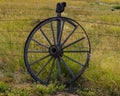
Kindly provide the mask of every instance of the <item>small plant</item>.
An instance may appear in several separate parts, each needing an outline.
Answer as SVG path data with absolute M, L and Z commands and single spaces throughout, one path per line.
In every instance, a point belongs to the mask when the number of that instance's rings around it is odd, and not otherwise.
M 7 96 L 30 96 L 30 94 L 29 90 L 25 89 L 15 89 L 11 90 L 11 92 L 9 92 L 8 91 Z
M 86 88 L 82 89 L 78 89 L 76 92 L 78 95 L 83 96 L 103 96 L 103 93 L 99 90 L 97 90 L 93 88 Z
M 1 81 L 0 82 L 0 92 L 5 92 L 10 90 L 11 89 L 9 85 Z
M 60 85 L 60 86 L 55 84 L 54 82 L 54 84 L 52 83 L 47 86 L 41 85 L 36 85 L 36 90 L 37 92 L 35 93 L 43 95 L 46 94 L 50 94 L 51 95 L 58 91 L 62 91 L 66 88 L 65 87 L 64 85 Z

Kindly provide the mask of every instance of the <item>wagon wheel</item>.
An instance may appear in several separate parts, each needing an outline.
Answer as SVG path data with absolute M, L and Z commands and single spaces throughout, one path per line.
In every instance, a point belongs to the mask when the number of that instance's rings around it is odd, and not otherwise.
M 90 46 L 90 42 L 85 30 L 84 29 L 80 24 L 73 20 L 69 18 L 63 17 L 52 17 L 54 18 L 49 18 L 39 23 L 32 31 L 27 39 L 24 50 L 24 59 L 27 69 L 30 74 L 35 80 L 41 82 L 39 83 L 47 85 L 51 82 L 55 82 L 54 81 L 61 83 L 66 83 L 68 84 L 74 81 L 79 78 L 87 67 L 89 62 L 90 52 L 91 51 Z

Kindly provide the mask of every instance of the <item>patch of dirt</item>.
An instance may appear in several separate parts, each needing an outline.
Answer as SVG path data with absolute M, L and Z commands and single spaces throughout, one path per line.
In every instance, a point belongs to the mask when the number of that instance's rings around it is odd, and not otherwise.
M 64 92 L 57 92 L 56 95 L 53 96 L 80 96 L 76 94 L 72 94 Z

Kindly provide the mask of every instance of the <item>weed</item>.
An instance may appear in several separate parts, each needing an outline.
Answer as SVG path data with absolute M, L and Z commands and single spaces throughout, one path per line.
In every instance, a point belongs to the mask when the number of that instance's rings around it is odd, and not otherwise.
M 64 85 L 57 85 L 54 83 L 49 84 L 48 86 L 40 85 L 37 84 L 36 86 L 36 90 L 37 92 L 35 93 L 43 95 L 46 94 L 51 94 L 51 95 L 58 91 L 62 91 L 66 88 L 65 87 Z
M 98 95 L 97 90 L 90 88 L 92 89 L 85 88 L 81 90 L 79 88 L 76 92 L 76 93 L 82 96 L 104 96 L 99 93 Z
M 9 85 L 1 81 L 0 82 L 0 93 L 3 92 L 3 93 L 10 90 L 11 88 Z
M 8 92 L 7 95 L 8 96 L 30 96 L 30 94 L 31 94 L 29 90 L 23 89 L 14 89 L 12 90 L 10 91 L 12 92 Z

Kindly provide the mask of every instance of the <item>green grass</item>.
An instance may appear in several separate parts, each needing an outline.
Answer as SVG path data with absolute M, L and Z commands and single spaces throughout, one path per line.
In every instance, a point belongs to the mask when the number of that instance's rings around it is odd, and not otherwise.
M 78 94 L 82 96 L 119 96 L 120 94 L 120 41 L 120 37 L 117 37 L 118 35 L 120 36 L 120 26 L 116 26 L 84 22 L 81 21 L 85 21 L 100 22 L 104 23 L 120 25 L 120 14 L 119 10 L 111 11 L 111 7 L 118 9 L 119 7 L 118 3 L 120 4 L 119 0 L 115 1 L 116 0 L 111 0 L 104 2 L 107 0 L 98 0 L 100 1 L 94 0 L 66 0 L 67 4 L 66 10 L 63 14 L 63 16 L 67 16 L 76 20 L 84 26 L 87 31 L 91 41 L 92 53 L 89 67 L 83 75 L 77 82 L 79 88 L 74 93 Z M 33 81 L 26 71 L 23 59 L 23 50 L 24 44 L 28 35 L 32 29 L 36 24 L 38 20 L 41 21 L 44 19 L 51 17 L 56 16 L 55 10 L 55 6 L 58 1 L 56 0 L 46 0 L 48 1 L 42 0 L 22 0 L 18 1 L 14 0 L 7 1 L 5 0 L 1 0 L 0 3 L 0 39 L 1 37 L 0 44 L 0 96 L 4 96 L 4 94 L 10 94 L 7 96 L 17 96 L 16 94 L 20 94 L 19 96 L 27 96 L 35 92 L 36 95 L 41 94 L 55 94 L 59 88 L 53 89 L 54 83 L 47 87 L 40 85 L 34 85 L 33 89 L 30 85 L 24 88 L 11 89 L 11 85 L 15 86 L 20 83 L 20 84 Z M 59 89 L 63 91 L 64 87 Z M 30 94 L 30 90 L 32 90 L 31 92 Z
M 64 91 L 65 87 L 65 85 L 56 85 L 56 83 L 52 83 L 47 86 L 42 85 L 38 84 L 29 84 L 25 83 L 21 84 L 17 84 L 15 85 L 11 83 L 12 84 L 8 84 L 6 83 L 1 81 L 0 84 L 0 96 L 35 96 L 33 95 L 38 96 L 42 96 L 40 95 L 45 96 L 47 96 L 45 95 L 50 96 L 54 94 L 59 91 Z

